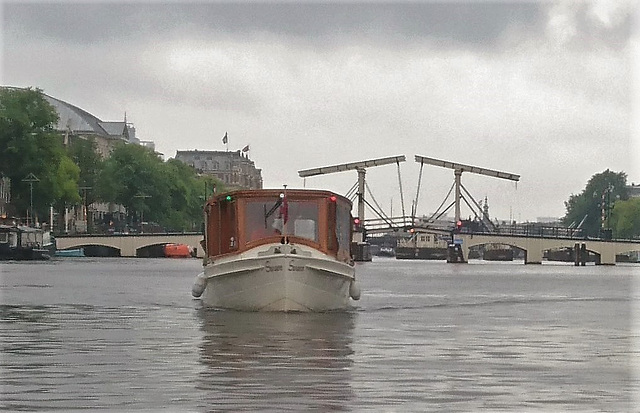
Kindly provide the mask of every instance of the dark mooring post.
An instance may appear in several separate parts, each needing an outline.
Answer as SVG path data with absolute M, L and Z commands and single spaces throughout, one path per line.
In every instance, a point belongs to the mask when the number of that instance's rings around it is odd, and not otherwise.
M 447 263 L 466 263 L 462 249 L 462 245 L 452 243 L 448 245 L 447 254 Z
M 588 254 L 585 243 L 575 243 L 574 248 L 574 262 L 575 266 L 585 266 Z

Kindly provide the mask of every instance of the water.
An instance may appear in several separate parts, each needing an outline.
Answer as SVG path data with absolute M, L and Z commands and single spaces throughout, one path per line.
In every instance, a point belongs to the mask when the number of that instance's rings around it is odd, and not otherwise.
M 357 265 L 363 295 L 352 311 L 317 314 L 248 313 L 206 310 L 190 294 L 192 280 L 202 267 L 199 260 L 87 258 L 0 264 L 0 410 L 62 410 L 81 409 L 201 411 L 379 411 L 383 412 L 500 411 L 638 411 L 638 318 L 633 309 L 639 303 L 638 284 L 640 266 L 624 265 L 609 267 L 476 262 L 467 265 L 385 259 Z

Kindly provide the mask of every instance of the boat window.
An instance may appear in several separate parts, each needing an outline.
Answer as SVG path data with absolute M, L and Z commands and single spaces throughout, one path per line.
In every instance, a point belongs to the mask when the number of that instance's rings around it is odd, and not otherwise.
M 245 210 L 245 237 L 247 242 L 250 242 L 272 236 L 280 235 L 279 226 L 276 221 L 280 215 L 280 207 L 276 198 L 272 200 L 252 201 L 246 203 Z
M 35 245 L 36 243 L 36 234 L 33 232 L 23 232 L 22 234 L 21 241 L 21 245 L 26 247 Z
M 318 215 L 318 206 L 316 201 L 305 201 L 289 200 L 285 207 L 278 197 L 270 200 L 248 201 L 245 208 L 245 228 L 246 242 L 251 242 L 262 238 L 284 234 L 292 235 L 318 242 L 318 233 L 317 229 Z
M 0 243 L 8 243 L 8 233 L 4 232 L 2 233 L 0 233 Z
M 296 236 L 318 242 L 317 224 L 318 218 L 318 206 L 316 201 L 288 201 L 288 216 L 289 220 L 286 225 L 287 234 L 292 234 Z
M 296 219 L 294 222 L 294 235 L 304 238 L 315 240 L 317 240 L 316 227 L 316 222 L 310 219 Z

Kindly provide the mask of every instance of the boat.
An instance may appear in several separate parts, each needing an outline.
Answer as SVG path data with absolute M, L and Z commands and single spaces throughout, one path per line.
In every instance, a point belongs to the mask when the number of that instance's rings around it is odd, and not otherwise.
M 636 263 L 640 262 L 640 252 L 638 251 L 631 251 L 629 252 L 620 254 L 616 254 L 616 262 L 623 263 Z
M 513 261 L 514 257 L 514 252 L 512 248 L 508 245 L 498 244 L 492 243 L 487 245 L 484 249 L 482 256 L 483 260 L 490 261 Z
M 42 248 L 45 249 L 50 257 L 54 255 L 56 251 L 56 241 L 54 237 L 52 235 L 50 230 L 43 230 L 42 239 Z
M 396 259 L 411 259 L 434 260 L 446 260 L 448 244 L 446 240 L 441 239 L 439 235 L 435 234 L 420 232 L 413 232 L 409 238 L 398 239 L 395 251 Z
M 55 257 L 85 257 L 85 255 L 84 248 L 76 248 L 74 249 L 56 250 L 54 254 Z
M 183 244 L 178 244 L 171 243 L 164 245 L 163 250 L 164 256 L 168 258 L 191 258 L 195 256 L 195 252 L 189 245 Z
M 394 257 L 395 255 L 395 251 L 393 247 L 387 246 L 381 246 L 379 250 L 377 255 L 379 256 L 390 257 Z
M 8 225 L 2 224 L 0 227 L 0 260 L 46 260 L 51 258 L 50 251 L 43 246 L 43 236 L 44 232 L 42 229 L 16 225 Z
M 360 290 L 355 277 L 355 264 L 350 250 L 353 228 L 351 213 L 352 204 L 348 199 L 328 191 L 300 189 L 283 190 L 269 189 L 241 190 L 220 194 L 209 199 L 205 205 L 205 232 L 202 244 L 205 253 L 203 260 L 204 271 L 196 276 L 192 289 L 193 297 L 200 297 L 204 305 L 209 307 L 247 311 L 319 311 L 342 310 L 350 308 L 350 299 L 360 299 Z

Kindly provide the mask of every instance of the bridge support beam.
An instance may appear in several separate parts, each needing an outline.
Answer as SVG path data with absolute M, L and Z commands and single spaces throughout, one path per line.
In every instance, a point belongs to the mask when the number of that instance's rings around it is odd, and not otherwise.
M 600 248 L 600 265 L 615 265 L 616 261 L 616 247 L 614 243 L 610 242 L 603 242 Z
M 524 240 L 525 258 L 525 264 L 542 264 L 543 254 L 543 240 L 540 238 L 529 238 Z
M 449 244 L 447 251 L 447 263 L 467 263 L 469 248 L 463 248 L 463 245 L 459 244 Z

